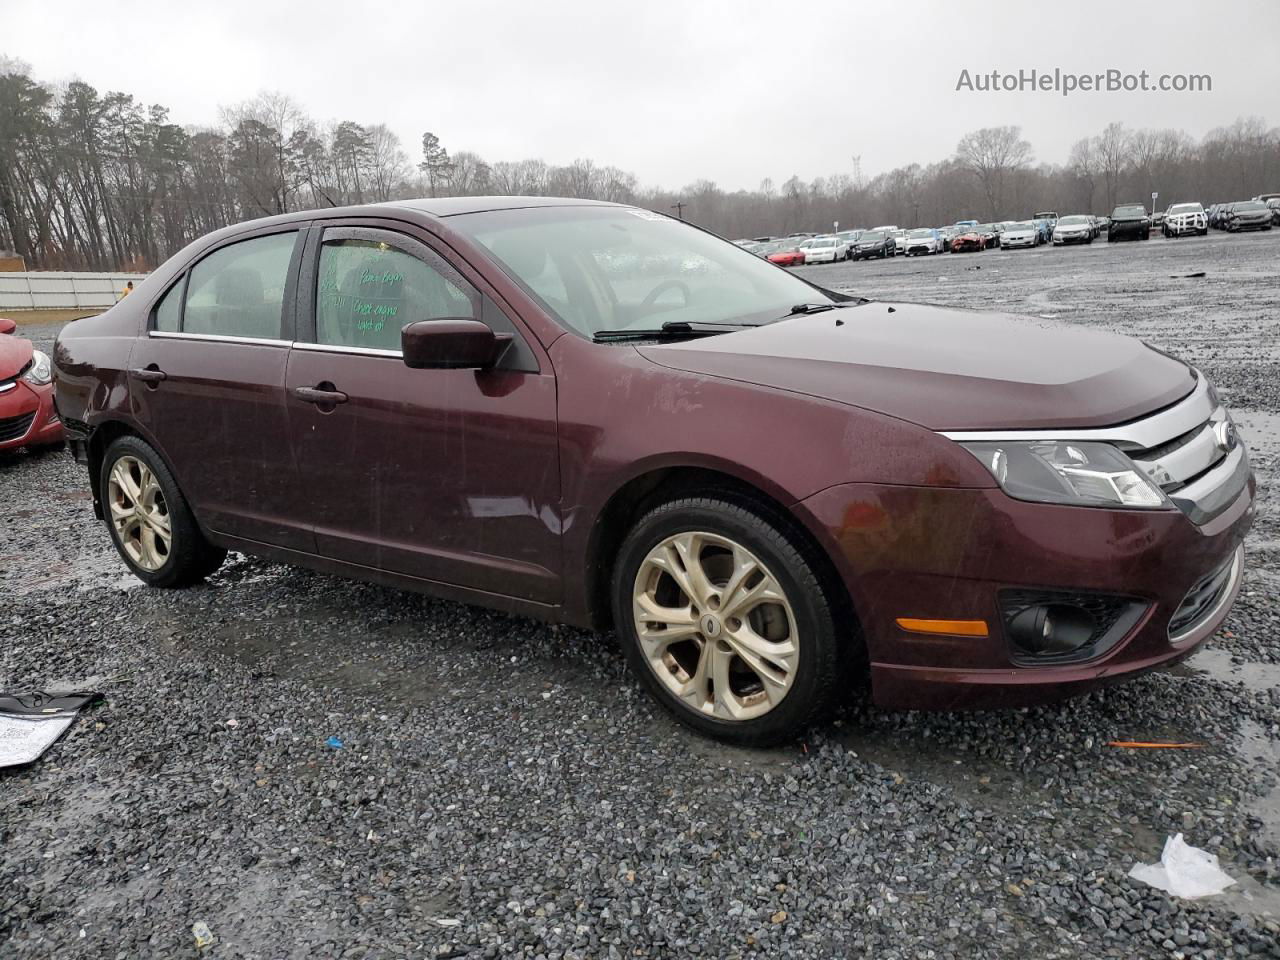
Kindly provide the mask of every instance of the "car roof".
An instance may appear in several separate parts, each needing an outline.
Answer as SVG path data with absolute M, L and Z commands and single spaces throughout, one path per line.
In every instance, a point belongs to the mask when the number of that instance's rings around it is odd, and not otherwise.
M 476 196 L 471 197 L 421 198 L 391 201 L 384 205 L 396 206 L 415 210 L 439 217 L 444 217 L 497 210 L 560 206 L 624 207 L 628 205 L 602 201 L 571 198 L 516 196 Z

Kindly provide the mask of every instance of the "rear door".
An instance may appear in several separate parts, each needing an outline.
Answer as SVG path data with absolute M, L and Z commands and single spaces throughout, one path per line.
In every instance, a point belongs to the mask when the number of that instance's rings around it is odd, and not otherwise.
M 523 332 L 494 302 L 478 274 L 454 260 L 424 232 L 369 221 L 312 228 L 299 298 L 300 329 L 287 370 L 286 391 L 293 444 L 304 489 L 302 502 L 314 527 L 319 552 L 338 560 L 456 586 L 545 603 L 560 601 L 559 486 L 555 381 L 546 359 L 532 350 Z M 477 319 L 515 338 L 497 368 L 485 371 L 409 369 L 400 358 L 400 330 L 408 322 L 461 317 Z
M 296 279 L 305 231 L 294 225 L 229 242 L 206 254 L 172 284 L 152 311 L 147 335 L 137 341 L 130 360 L 130 394 L 135 414 L 151 433 L 201 523 L 216 533 L 311 552 L 315 549 L 309 523 L 298 515 L 296 500 L 297 471 L 294 465 L 284 395 L 285 370 L 293 333 Z

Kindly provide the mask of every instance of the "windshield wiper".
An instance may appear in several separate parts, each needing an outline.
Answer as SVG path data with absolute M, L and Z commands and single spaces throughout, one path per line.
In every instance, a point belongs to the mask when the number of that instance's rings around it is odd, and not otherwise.
M 696 336 L 708 336 L 735 330 L 747 329 L 754 324 L 678 321 L 666 321 L 659 328 L 602 330 L 593 334 L 593 338 L 596 342 L 631 339 L 655 339 Z
M 802 303 L 792 306 L 789 313 L 778 320 L 787 319 L 794 316 L 814 314 L 830 310 L 851 307 L 867 301 L 863 297 L 856 300 L 851 300 L 847 302 L 827 303 Z

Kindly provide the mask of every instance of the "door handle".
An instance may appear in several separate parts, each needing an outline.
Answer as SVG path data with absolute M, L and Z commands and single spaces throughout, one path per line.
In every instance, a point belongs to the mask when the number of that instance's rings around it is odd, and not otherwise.
M 130 375 L 143 382 L 150 384 L 158 383 L 166 379 L 166 373 L 154 367 L 144 368 L 134 368 L 129 371 Z
M 344 403 L 348 400 L 348 395 L 329 386 L 328 388 L 320 387 L 297 387 L 292 392 L 295 397 L 306 402 L 322 405 L 330 405 Z

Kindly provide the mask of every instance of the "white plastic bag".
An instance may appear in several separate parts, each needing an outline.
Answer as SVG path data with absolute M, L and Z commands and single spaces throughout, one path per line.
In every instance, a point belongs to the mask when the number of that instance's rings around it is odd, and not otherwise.
M 1128 876 L 1181 898 L 1192 899 L 1218 894 L 1237 882 L 1220 869 L 1217 856 L 1185 843 L 1180 833 L 1167 838 L 1159 864 L 1135 864 Z

